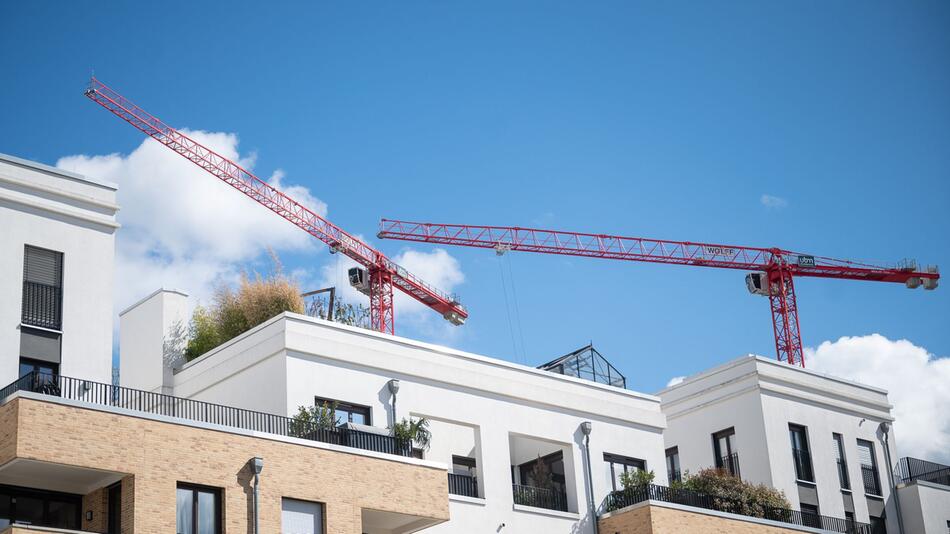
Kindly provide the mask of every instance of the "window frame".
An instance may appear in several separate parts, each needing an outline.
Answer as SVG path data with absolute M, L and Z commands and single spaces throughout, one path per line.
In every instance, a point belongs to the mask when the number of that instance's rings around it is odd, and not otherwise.
M 347 420 L 341 421 L 341 424 L 349 423 L 362 424 L 368 426 L 372 426 L 372 408 L 371 406 L 335 399 L 316 396 L 314 398 L 314 406 L 321 406 L 326 403 L 332 406 L 336 404 L 335 412 L 347 412 Z M 365 423 L 353 423 L 352 416 L 354 412 L 362 414 L 365 419 Z
M 74 517 L 77 530 L 82 528 L 83 495 L 16 486 L 0 484 L 0 498 L 5 497 L 10 499 L 9 517 L 11 525 L 18 524 L 14 522 L 17 504 L 16 499 L 21 497 L 34 499 L 42 501 L 43 519 L 41 524 L 33 523 L 34 526 L 54 528 L 70 528 L 69 524 L 65 526 L 49 525 L 50 501 L 66 503 L 74 505 L 76 513 Z
M 880 471 L 877 460 L 876 455 L 875 445 L 873 441 L 858 438 L 856 441 L 859 451 L 858 463 L 862 470 L 866 467 L 871 468 L 875 483 L 878 493 L 868 493 L 867 489 L 867 485 L 864 480 L 863 471 L 862 474 L 862 483 L 865 495 L 879 498 L 883 498 L 883 487 L 880 476 Z M 868 449 L 871 462 L 871 466 L 867 466 L 861 461 L 860 454 L 860 450 L 863 444 L 867 444 Z
M 665 460 L 669 481 L 667 482 L 679 481 L 681 478 L 681 467 L 678 449 L 678 446 L 675 446 L 665 449 Z
M 642 459 L 611 453 L 604 452 L 603 458 L 609 469 L 611 485 L 613 491 L 618 491 L 622 488 L 617 487 L 619 476 L 614 467 L 622 464 L 623 468 L 622 474 L 631 471 L 627 468 L 632 468 L 644 471 L 646 470 L 646 461 Z
M 182 482 L 176 483 L 176 523 L 177 521 L 177 490 L 188 490 L 192 492 L 192 528 L 194 534 L 198 534 L 199 515 L 198 512 L 198 495 L 200 492 L 213 494 L 215 496 L 214 527 L 214 534 L 223 534 L 223 491 L 221 488 L 192 483 Z
M 809 436 L 807 427 L 803 425 L 793 423 L 789 423 L 788 427 L 791 445 L 796 480 L 812 484 L 816 483 L 814 468 L 810 452 Z M 802 469 L 806 467 L 803 461 L 798 458 L 797 452 L 804 453 L 807 459 L 807 472 L 802 472 Z M 800 434 L 800 447 L 796 447 L 796 434 Z
M 24 243 L 23 250 L 23 258 L 22 263 L 23 267 L 20 320 L 21 324 L 62 334 L 63 326 L 64 276 L 65 256 L 64 252 Z M 27 283 L 50 287 L 58 291 L 55 307 L 55 324 L 40 324 L 28 318 L 36 314 L 26 314 L 26 287 Z M 29 254 L 30 249 L 55 254 L 57 277 L 54 285 L 27 279 Z
M 844 444 L 844 438 L 842 434 L 838 433 L 832 433 L 832 437 L 835 449 L 836 457 L 836 461 L 839 478 L 839 483 L 842 490 L 851 491 L 850 475 L 848 471 L 848 464 Z

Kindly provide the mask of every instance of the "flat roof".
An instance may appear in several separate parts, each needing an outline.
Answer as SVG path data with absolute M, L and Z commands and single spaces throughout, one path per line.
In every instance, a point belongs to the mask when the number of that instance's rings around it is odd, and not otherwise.
M 115 183 L 97 179 L 41 163 L 2 153 L 0 153 L 0 161 L 4 161 L 8 163 L 41 171 L 47 173 L 57 175 L 61 177 L 116 191 L 119 187 Z

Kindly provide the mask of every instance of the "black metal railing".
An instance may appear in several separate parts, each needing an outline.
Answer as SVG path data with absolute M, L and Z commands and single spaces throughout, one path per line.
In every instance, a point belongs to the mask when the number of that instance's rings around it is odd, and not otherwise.
M 847 467 L 847 464 L 844 459 L 837 459 L 837 468 L 839 479 L 841 489 L 850 489 L 850 480 Z
M 475 476 L 451 473 L 448 473 L 448 494 L 472 497 L 479 497 L 478 492 L 477 479 Z
M 17 391 L 26 391 L 73 400 L 193 421 L 321 442 L 407 457 L 412 457 L 412 443 L 389 435 L 361 431 L 344 427 L 323 428 L 311 423 L 282 416 L 145 391 L 58 375 L 34 371 L 25 375 L 0 390 L 0 401 Z
M 809 451 L 802 449 L 792 448 L 796 474 L 797 479 L 800 480 L 810 482 L 814 482 L 814 476 L 811 459 Z
M 873 466 L 863 465 L 861 467 L 864 490 L 866 494 L 878 496 L 882 496 L 880 480 L 877 468 Z
M 782 508 L 769 507 L 755 502 L 748 502 L 709 495 L 684 489 L 676 489 L 663 486 L 648 485 L 613 492 L 607 495 L 600 508 L 601 514 L 621 509 L 642 502 L 651 500 L 672 503 L 699 508 L 776 521 L 792 525 L 808 526 L 830 531 L 849 534 L 871 534 L 870 525 L 828 516 Z
M 532 486 L 513 484 L 513 498 L 515 504 L 561 511 L 567 511 L 567 498 L 564 490 L 557 489 L 541 488 Z
M 23 281 L 21 323 L 28 325 L 57 330 L 61 329 L 62 305 L 62 291 L 60 287 L 35 282 Z
M 716 462 L 716 467 L 724 470 L 731 475 L 737 478 L 741 478 L 739 466 L 738 453 L 734 453 L 729 455 L 718 458 Z
M 899 483 L 908 483 L 920 480 L 942 485 L 950 486 L 950 466 L 933 462 L 907 457 L 900 459 L 895 470 L 895 477 Z

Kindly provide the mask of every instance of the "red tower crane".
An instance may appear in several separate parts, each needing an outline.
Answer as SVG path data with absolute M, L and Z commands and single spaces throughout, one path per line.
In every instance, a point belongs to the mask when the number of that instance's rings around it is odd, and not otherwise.
M 410 241 L 495 249 L 499 255 L 509 251 L 519 251 L 656 263 L 749 270 L 746 280 L 749 292 L 769 297 L 778 360 L 805 367 L 793 279 L 798 276 L 903 283 L 909 288 L 923 287 L 930 290 L 937 288 L 939 278 L 938 269 L 934 266 L 920 271 L 912 261 L 891 268 L 794 252 L 777 248 L 764 248 L 665 240 L 513 227 L 457 225 L 410 222 L 382 219 L 378 237 Z
M 457 325 L 463 324 L 468 314 L 456 297 L 447 295 L 413 275 L 381 253 L 289 197 L 240 166 L 149 114 L 93 77 L 84 95 L 154 139 L 328 245 L 332 253 L 340 252 L 357 262 L 362 268 L 352 268 L 348 273 L 351 284 L 370 298 L 370 312 L 372 329 L 392 334 L 394 330 L 393 286 L 443 315 L 445 319 Z

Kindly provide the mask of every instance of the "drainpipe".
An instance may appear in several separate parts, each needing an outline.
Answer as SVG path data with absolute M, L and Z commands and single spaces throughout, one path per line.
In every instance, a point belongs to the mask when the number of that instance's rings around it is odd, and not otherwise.
M 894 500 L 897 514 L 898 530 L 899 534 L 903 534 L 903 522 L 899 496 L 897 490 L 893 477 L 893 465 L 891 459 L 889 444 L 889 423 L 883 422 L 879 425 L 879 429 L 883 435 L 883 445 L 888 469 L 887 474 L 892 496 Z
M 263 459 L 259 457 L 251 458 L 250 462 L 254 475 L 253 499 L 254 511 L 254 534 L 260 534 L 259 525 L 259 476 L 263 468 Z
M 585 444 L 585 451 L 587 470 L 589 493 L 588 502 L 589 500 L 589 510 L 594 534 L 598 534 L 599 530 L 596 513 L 594 498 L 593 482 L 591 466 L 591 459 L 589 445 L 590 434 L 592 430 L 592 425 L 590 421 L 586 421 L 581 424 L 581 430 L 584 436 Z

